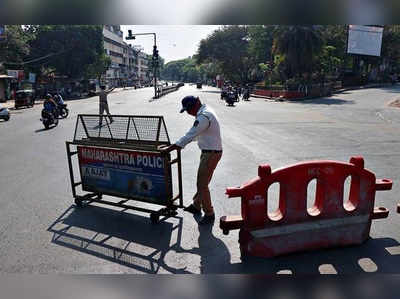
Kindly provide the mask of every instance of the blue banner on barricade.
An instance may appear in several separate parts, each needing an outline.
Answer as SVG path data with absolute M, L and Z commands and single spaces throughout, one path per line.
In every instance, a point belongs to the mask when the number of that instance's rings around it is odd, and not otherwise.
M 163 205 L 167 205 L 172 196 L 172 191 L 171 168 L 166 166 L 166 156 L 156 152 L 150 152 L 116 149 L 88 146 L 78 146 L 78 157 L 82 181 L 82 187 L 84 191 L 100 193 L 119 197 L 140 199 L 142 201 Z

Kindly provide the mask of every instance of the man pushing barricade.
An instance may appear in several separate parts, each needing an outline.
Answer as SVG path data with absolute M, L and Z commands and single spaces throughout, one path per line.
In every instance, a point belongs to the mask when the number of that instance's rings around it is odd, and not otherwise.
M 182 100 L 182 108 L 179 113 L 186 112 L 196 118 L 194 124 L 187 133 L 172 145 L 159 147 L 159 151 L 169 152 L 176 149 L 181 149 L 194 140 L 198 140 L 198 145 L 201 150 L 200 162 L 197 174 L 197 191 L 193 198 L 193 203 L 188 206 L 184 210 L 195 215 L 201 215 L 201 209 L 205 214 L 199 222 L 200 225 L 211 224 L 215 221 L 215 216 L 211 200 L 210 192 L 208 187 L 215 169 L 222 156 L 222 145 L 220 129 L 218 119 L 215 113 L 212 109 L 201 103 L 199 97 L 187 96 Z

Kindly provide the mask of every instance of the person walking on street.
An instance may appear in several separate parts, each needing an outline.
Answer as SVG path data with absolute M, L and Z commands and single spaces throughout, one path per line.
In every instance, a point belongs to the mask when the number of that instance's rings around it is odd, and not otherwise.
M 182 101 L 182 108 L 180 113 L 186 112 L 195 117 L 195 121 L 193 125 L 187 133 L 172 145 L 159 147 L 160 151 L 168 152 L 177 149 L 183 149 L 186 145 L 195 140 L 198 140 L 198 145 L 201 150 L 200 162 L 197 174 L 197 191 L 193 198 L 193 203 L 184 209 L 186 211 L 196 215 L 201 215 L 201 209 L 205 214 L 199 222 L 200 225 L 211 224 L 215 221 L 215 215 L 211 200 L 209 187 L 208 187 L 215 169 L 222 156 L 222 143 L 219 123 L 216 114 L 212 109 L 201 103 L 199 97 L 187 96 Z
M 107 100 L 107 95 L 114 90 L 115 87 L 112 88 L 106 91 L 104 85 L 101 86 L 101 91 L 98 93 L 99 97 L 99 115 L 100 113 L 99 127 L 103 126 L 102 125 L 102 122 L 104 111 L 105 110 L 110 119 L 110 123 L 114 122 L 113 121 L 113 119 L 110 115 L 109 108 Z

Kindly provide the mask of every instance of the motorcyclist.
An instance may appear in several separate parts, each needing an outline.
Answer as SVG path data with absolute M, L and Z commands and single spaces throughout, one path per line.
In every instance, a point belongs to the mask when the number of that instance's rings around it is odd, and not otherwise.
M 46 94 L 45 99 L 43 103 L 43 106 L 46 111 L 53 114 L 56 118 L 58 115 L 57 108 L 57 104 L 53 98 L 53 97 L 50 93 Z
M 60 93 L 56 93 L 54 96 L 54 101 L 55 99 L 56 104 L 62 107 L 65 105 L 64 101 Z
M 243 99 L 248 100 L 250 96 L 250 88 L 248 84 L 246 84 L 243 92 Z

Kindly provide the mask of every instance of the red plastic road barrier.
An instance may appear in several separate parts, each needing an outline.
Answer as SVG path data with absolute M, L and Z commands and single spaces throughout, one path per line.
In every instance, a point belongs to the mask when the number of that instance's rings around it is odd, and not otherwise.
M 263 165 L 258 167 L 258 177 L 237 188 L 227 188 L 226 193 L 229 197 L 241 197 L 241 216 L 222 216 L 220 220 L 220 227 L 226 235 L 231 230 L 240 229 L 239 236 L 240 249 L 242 256 L 251 255 L 262 257 L 270 257 L 300 251 L 364 243 L 369 236 L 372 219 L 386 218 L 390 212 L 384 207 L 374 207 L 375 191 L 392 189 L 392 181 L 388 179 L 376 179 L 374 173 L 364 169 L 364 161 L 362 157 L 352 157 L 349 163 L 334 161 L 312 161 L 300 163 L 276 170 L 272 173 L 269 165 Z M 280 185 L 279 208 L 273 213 L 268 213 L 268 188 L 277 181 Z M 315 178 L 317 182 L 315 204 L 307 210 L 307 190 L 309 182 Z M 351 177 L 349 197 L 344 199 L 344 183 L 349 176 Z

